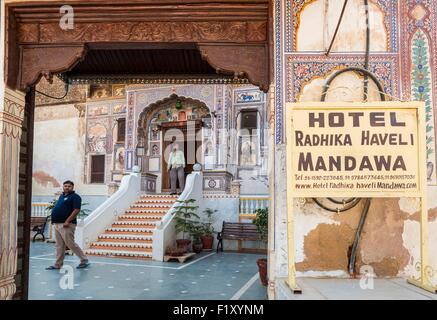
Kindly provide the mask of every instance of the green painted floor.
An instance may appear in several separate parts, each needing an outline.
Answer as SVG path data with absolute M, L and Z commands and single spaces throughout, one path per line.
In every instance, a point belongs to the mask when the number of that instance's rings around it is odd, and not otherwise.
M 76 256 L 66 256 L 65 263 L 66 268 L 62 274 L 59 270 L 45 270 L 46 266 L 53 265 L 55 248 L 54 244 L 38 242 L 31 244 L 29 284 L 29 300 L 83 300 L 87 299 L 104 300 L 149 300 L 171 300 L 175 299 L 190 300 L 267 300 L 266 288 L 260 284 L 256 262 L 262 255 L 239 253 L 205 253 L 199 254 L 193 259 L 181 264 L 177 262 L 162 262 L 90 257 L 91 264 L 89 268 L 79 270 L 75 268 L 79 261 Z

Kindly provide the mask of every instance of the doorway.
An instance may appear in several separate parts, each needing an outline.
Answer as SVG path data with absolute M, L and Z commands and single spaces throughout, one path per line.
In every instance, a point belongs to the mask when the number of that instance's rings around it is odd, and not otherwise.
M 183 150 L 186 163 L 185 172 L 185 177 L 193 171 L 193 165 L 200 160 L 196 157 L 203 157 L 203 153 L 197 151 L 202 150 L 202 139 L 198 139 L 201 135 L 202 123 L 201 119 L 194 122 L 194 128 L 195 134 L 190 134 L 187 129 L 188 121 L 169 122 L 161 125 L 161 129 L 164 137 L 163 144 L 162 167 L 162 192 L 170 192 L 170 178 L 167 163 L 171 150 L 171 146 L 174 141 L 179 144 L 180 150 Z M 175 131 L 181 132 L 183 136 L 179 135 L 179 139 L 171 133 Z M 178 188 L 180 187 L 178 182 Z

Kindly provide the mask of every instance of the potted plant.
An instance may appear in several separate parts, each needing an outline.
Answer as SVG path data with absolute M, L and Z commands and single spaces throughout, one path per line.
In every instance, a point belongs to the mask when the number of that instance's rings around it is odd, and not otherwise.
M 204 212 L 206 216 L 206 220 L 207 221 L 202 224 L 203 228 L 203 233 L 201 237 L 201 239 L 203 246 L 203 250 L 207 251 L 211 251 L 212 249 L 214 239 L 213 235 L 214 231 L 213 224 L 214 220 L 213 215 L 218 211 L 210 209 L 212 208 L 208 208 L 203 211 Z
M 196 223 L 196 221 L 192 220 L 193 218 L 200 219 L 196 212 L 199 207 L 194 205 L 195 199 L 190 199 L 186 200 L 176 200 L 179 204 L 172 213 L 175 215 L 175 227 L 177 234 L 182 233 L 182 238 L 176 240 L 177 248 L 184 249 L 185 253 L 188 251 L 188 247 L 191 242 L 192 241 L 185 236 L 190 234 L 189 233 L 193 226 L 193 223 Z
M 203 226 L 200 224 L 199 223 L 195 224 L 193 222 L 193 224 L 191 227 L 190 233 L 193 239 L 193 243 L 192 248 L 193 248 L 193 252 L 198 253 L 199 253 L 202 251 L 203 245 L 201 239 L 202 234 L 203 236 Z
M 165 254 L 169 256 L 176 257 L 184 255 L 187 252 L 183 250 L 183 249 L 172 246 L 168 246 L 166 249 Z
M 258 232 L 260 236 L 260 240 L 267 244 L 268 236 L 268 208 L 260 208 L 255 211 L 256 216 L 253 222 L 256 226 Z M 268 286 L 267 271 L 267 258 L 262 258 L 257 260 L 257 263 L 261 282 L 264 286 Z

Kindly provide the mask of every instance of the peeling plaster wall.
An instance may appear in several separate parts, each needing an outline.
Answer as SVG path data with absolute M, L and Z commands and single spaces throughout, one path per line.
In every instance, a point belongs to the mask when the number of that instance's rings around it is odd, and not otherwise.
M 307 1 L 308 5 L 301 11 L 299 27 L 297 33 L 297 45 L 298 51 L 322 51 L 327 49 L 333 36 L 344 1 L 321 0 L 317 1 Z M 366 35 L 365 10 L 362 0 L 350 0 L 347 5 L 347 11 L 340 26 L 338 36 L 332 48 L 332 52 L 357 51 L 364 51 Z M 387 51 L 386 30 L 384 26 L 384 14 L 378 6 L 370 2 L 369 7 L 369 17 L 371 29 L 371 51 Z
M 75 182 L 75 190 L 80 194 L 85 196 L 84 201 L 90 203 L 89 209 L 93 209 L 107 198 L 107 186 L 101 185 L 90 185 L 84 183 L 84 164 L 85 118 L 79 117 L 79 112 L 72 103 L 67 105 L 47 106 L 40 106 L 36 108 L 35 115 L 34 140 L 33 169 L 32 195 L 34 201 L 43 202 L 52 200 L 56 192 L 62 191 L 62 183 L 66 180 L 71 180 Z

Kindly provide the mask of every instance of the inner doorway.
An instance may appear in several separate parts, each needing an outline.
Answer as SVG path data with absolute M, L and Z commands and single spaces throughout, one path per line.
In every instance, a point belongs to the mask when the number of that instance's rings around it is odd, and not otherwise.
M 138 145 L 145 150 L 142 156 L 137 154 L 139 164 L 141 168 L 142 174 L 148 176 L 152 175 L 156 176 L 157 182 L 157 192 L 170 192 L 170 181 L 168 167 L 169 155 L 171 151 L 171 145 L 174 141 L 178 143 L 180 150 L 184 152 L 186 165 L 185 170 L 185 177 L 192 172 L 194 163 L 204 163 L 203 145 L 207 145 L 203 140 L 208 138 L 204 131 L 211 128 L 212 124 L 212 115 L 210 111 L 210 107 L 204 102 L 194 98 L 184 97 L 168 91 L 169 96 L 163 99 L 142 107 L 137 126 Z
M 196 138 L 197 137 L 201 137 L 202 122 L 201 120 L 197 120 L 190 124 L 188 121 L 169 122 L 161 125 L 163 140 L 162 171 L 161 170 L 162 178 L 162 192 L 170 192 L 170 177 L 167 163 L 173 142 L 178 143 L 179 147 L 184 153 L 185 160 L 186 164 L 185 169 L 185 179 L 193 170 L 193 165 L 199 160 L 198 157 L 203 157 L 202 148 L 202 139 Z M 172 132 L 179 132 L 179 135 L 172 135 Z M 190 132 L 189 128 L 194 129 L 194 132 Z M 179 181 L 177 187 L 180 188 Z M 171 140 L 167 138 L 171 136 Z

